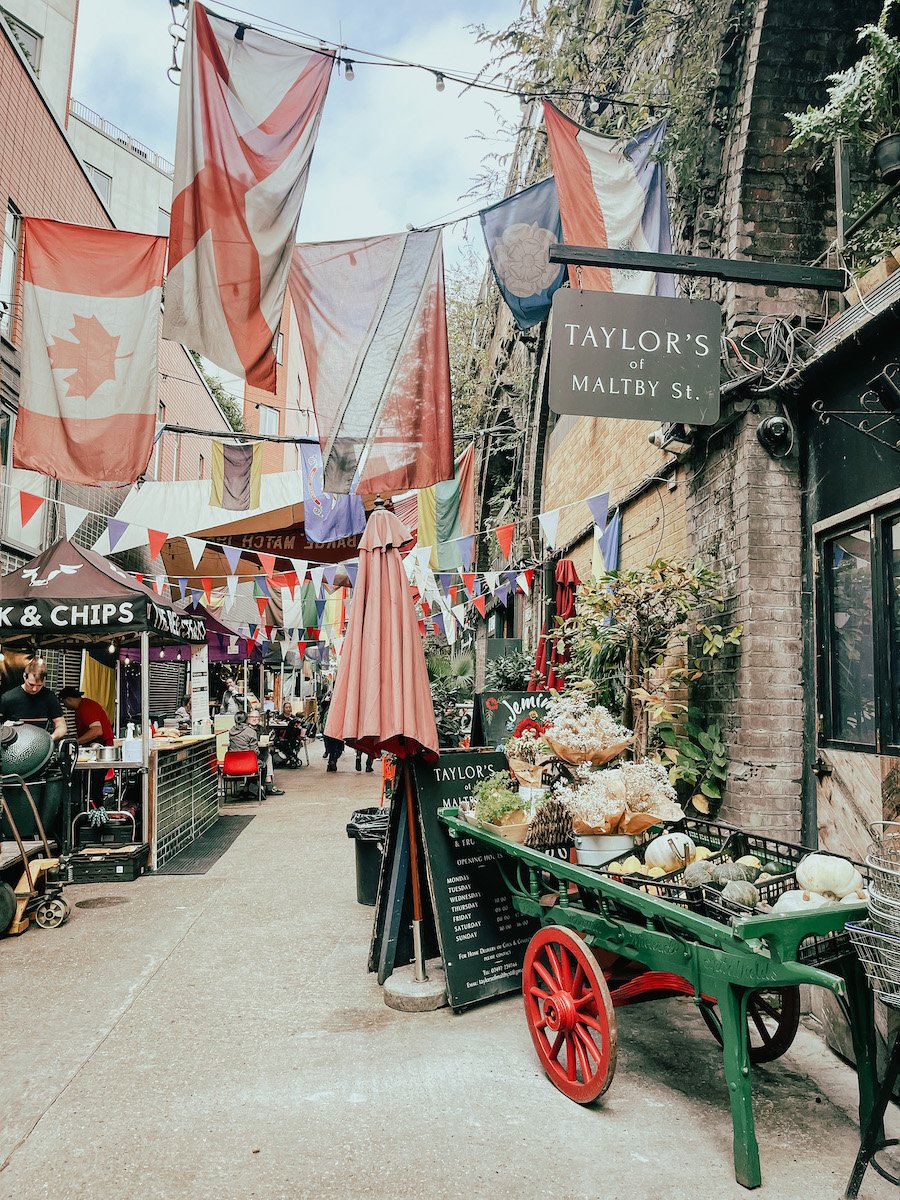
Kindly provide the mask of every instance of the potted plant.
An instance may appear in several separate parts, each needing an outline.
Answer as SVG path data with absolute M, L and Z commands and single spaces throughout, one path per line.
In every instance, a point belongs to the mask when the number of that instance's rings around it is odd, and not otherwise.
M 519 793 L 512 788 L 512 781 L 508 772 L 496 772 L 477 783 L 473 792 L 476 821 L 490 831 L 514 841 L 524 841 L 528 827 Z
M 858 30 L 857 41 L 866 47 L 866 52 L 849 69 L 828 76 L 828 100 L 823 106 L 787 115 L 793 126 L 793 147 L 809 144 L 829 152 L 838 140 L 870 154 L 883 182 L 891 184 L 900 179 L 900 40 L 889 31 L 899 0 L 884 0 L 877 23 L 864 25 Z

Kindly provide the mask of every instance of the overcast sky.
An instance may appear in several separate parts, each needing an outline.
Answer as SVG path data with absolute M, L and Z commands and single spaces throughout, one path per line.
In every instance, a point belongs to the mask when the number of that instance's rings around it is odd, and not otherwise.
M 299 228 L 299 241 L 321 241 L 400 231 L 409 223 L 422 226 L 478 206 L 462 199 L 488 150 L 496 149 L 497 118 L 492 105 L 516 123 L 520 109 L 515 99 L 475 91 L 459 97 L 460 87 L 449 82 L 443 94 L 436 91 L 433 76 L 416 71 L 358 65 L 353 83 L 335 74 L 329 88 Z M 165 77 L 171 58 L 168 6 L 161 0 L 81 0 L 72 95 L 162 155 L 174 158 L 178 90 Z M 474 72 L 485 64 L 490 48 L 477 44 L 469 26 L 478 21 L 495 30 L 508 24 L 518 15 L 518 0 L 457 0 L 449 5 L 408 0 L 377 4 L 369 0 L 320 0 L 316 5 L 300 6 L 293 0 L 244 0 L 255 14 L 330 40 L 438 67 Z M 458 226 L 448 234 L 448 258 L 457 255 L 463 228 Z M 468 222 L 468 234 L 481 246 L 479 223 Z M 238 20 L 233 11 L 210 2 L 210 9 Z

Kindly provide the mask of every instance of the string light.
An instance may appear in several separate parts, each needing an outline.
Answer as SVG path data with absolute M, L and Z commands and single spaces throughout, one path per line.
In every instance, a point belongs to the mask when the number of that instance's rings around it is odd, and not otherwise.
M 344 63 L 345 68 L 344 73 L 345 80 L 349 82 L 353 81 L 355 77 L 355 73 L 353 67 L 353 62 L 345 58 Z
M 109 644 L 108 649 L 110 654 L 114 654 L 116 649 L 115 644 L 112 640 Z
M 444 76 L 441 72 L 435 72 L 435 84 L 437 92 L 443 92 L 446 86 Z
M 165 656 L 165 652 L 164 648 L 160 648 L 159 653 L 159 658 L 162 660 Z

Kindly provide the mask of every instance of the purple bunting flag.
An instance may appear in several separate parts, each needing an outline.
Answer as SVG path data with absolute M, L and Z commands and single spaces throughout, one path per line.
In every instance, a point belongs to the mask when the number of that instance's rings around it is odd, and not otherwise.
M 593 518 L 595 523 L 600 529 L 604 529 L 607 522 L 609 503 L 609 493 L 605 492 L 586 499 L 585 502 Z
M 109 544 L 109 551 L 113 552 L 120 539 L 129 527 L 129 523 L 112 517 L 107 517 L 106 519 Z
M 221 550 L 226 558 L 229 568 L 229 574 L 236 574 L 238 564 L 242 555 L 242 551 L 237 547 L 228 546 L 222 545 Z

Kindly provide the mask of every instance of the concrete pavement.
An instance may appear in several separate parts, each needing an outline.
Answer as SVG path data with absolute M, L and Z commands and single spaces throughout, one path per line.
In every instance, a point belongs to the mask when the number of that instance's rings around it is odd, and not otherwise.
M 516 996 L 453 1015 L 451 1011 L 406 1015 L 387 1008 L 366 963 L 373 910 L 355 903 L 354 848 L 343 829 L 352 810 L 377 801 L 378 776 L 354 774 L 352 756 L 344 755 L 337 775 L 327 773 L 316 749 L 309 769 L 278 773 L 287 795 L 266 800 L 255 819 L 205 877 L 147 877 L 135 883 L 70 888 L 73 917 L 60 931 L 34 930 L 0 944 L 0 1197 L 109 1200 L 218 1200 L 389 1197 L 585 1200 L 589 1197 L 682 1200 L 728 1200 L 748 1194 L 732 1180 L 730 1123 L 719 1052 L 689 1000 L 674 1000 L 619 1011 L 619 1053 L 616 1079 L 599 1105 L 582 1109 L 556 1092 L 538 1067 Z M 806 1200 L 840 1197 L 856 1152 L 855 1077 L 813 1034 L 804 1031 L 781 1061 L 755 1071 L 755 1104 L 766 1198 Z M 896 1192 L 869 1172 L 862 1195 L 877 1200 Z

